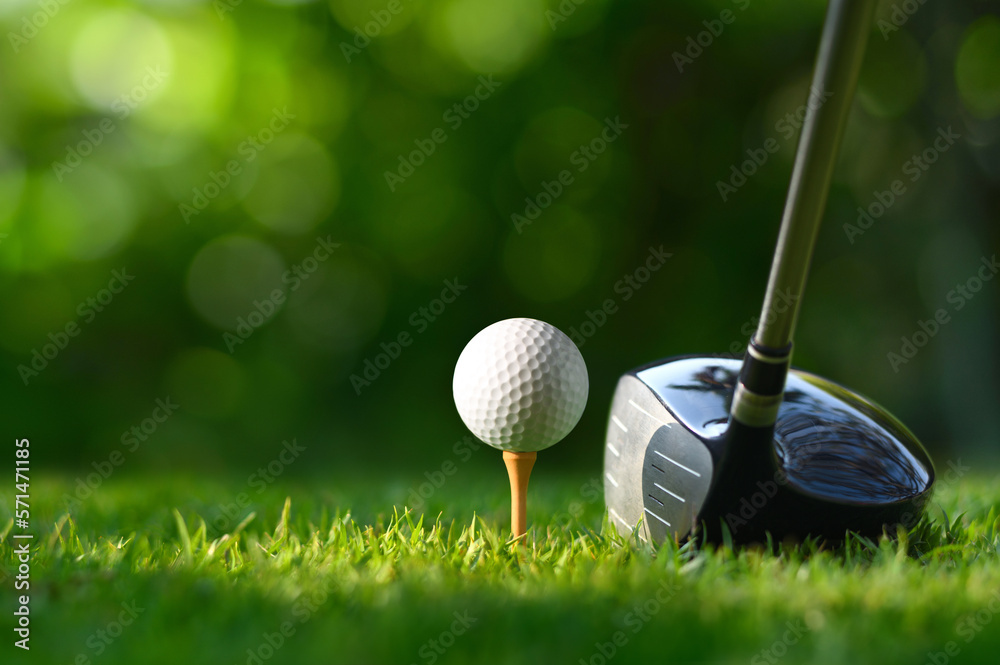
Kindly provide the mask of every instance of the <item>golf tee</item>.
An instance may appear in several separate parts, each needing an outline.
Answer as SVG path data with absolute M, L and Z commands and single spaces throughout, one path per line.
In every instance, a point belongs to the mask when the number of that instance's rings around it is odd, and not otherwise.
M 511 528 L 513 537 L 518 538 L 524 535 L 526 531 L 526 507 L 527 489 L 531 471 L 537 456 L 537 452 L 526 452 L 504 451 L 503 458 L 509 475 L 511 494 Z

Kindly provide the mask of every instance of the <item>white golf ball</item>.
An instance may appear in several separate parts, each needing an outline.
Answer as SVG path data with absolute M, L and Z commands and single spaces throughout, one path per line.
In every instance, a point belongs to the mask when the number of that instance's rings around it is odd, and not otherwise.
M 522 452 L 538 451 L 550 447 L 565 437 L 579 421 L 587 401 L 589 382 L 586 366 L 581 353 L 571 339 L 552 325 L 531 318 L 515 318 L 497 322 L 484 329 L 469 342 L 459 357 L 453 380 L 454 399 L 461 418 L 472 433 L 485 443 L 503 450 Z

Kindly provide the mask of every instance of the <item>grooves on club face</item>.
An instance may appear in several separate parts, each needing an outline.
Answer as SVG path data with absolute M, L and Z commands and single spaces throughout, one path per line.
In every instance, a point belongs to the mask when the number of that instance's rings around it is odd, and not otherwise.
M 876 537 L 886 525 L 914 524 L 929 496 L 934 477 L 932 461 L 917 439 L 888 412 L 871 401 L 821 377 L 794 369 L 789 374 L 775 428 L 755 429 L 729 420 L 729 409 L 741 362 L 727 358 L 682 356 L 641 367 L 622 377 L 615 392 L 605 447 L 605 495 L 611 521 L 622 535 L 629 535 L 638 524 L 641 539 L 658 543 L 669 537 L 686 538 L 697 526 L 712 543 L 722 541 L 722 523 L 726 524 L 735 542 L 761 542 L 770 534 L 774 538 L 817 536 L 839 541 L 848 530 Z

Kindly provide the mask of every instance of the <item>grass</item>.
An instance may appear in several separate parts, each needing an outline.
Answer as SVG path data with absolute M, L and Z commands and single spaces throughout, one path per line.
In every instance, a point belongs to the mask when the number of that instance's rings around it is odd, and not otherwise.
M 106 483 L 91 497 L 67 510 L 64 494 L 73 488 L 69 480 L 33 484 L 32 635 L 30 655 L 12 646 L 13 594 L 4 590 L 2 663 L 403 663 L 744 663 L 925 663 L 938 651 L 937 663 L 994 663 L 1000 648 L 1000 570 L 1000 520 L 995 506 L 1000 498 L 1000 478 L 970 477 L 940 488 L 927 519 L 909 533 L 875 542 L 854 538 L 835 550 L 812 543 L 783 546 L 777 555 L 756 549 L 703 551 L 689 545 L 668 544 L 656 551 L 618 539 L 604 524 L 601 501 L 585 478 L 536 478 L 531 491 L 529 544 L 523 550 L 506 542 L 504 478 L 452 478 L 432 499 L 426 513 L 402 512 L 403 486 L 392 483 L 330 487 L 281 481 L 258 495 L 230 521 L 218 511 L 247 488 L 236 483 L 140 478 Z M 10 521 L 0 525 L 0 559 L 9 574 L 15 567 Z M 10 494 L 1 498 L 9 516 Z

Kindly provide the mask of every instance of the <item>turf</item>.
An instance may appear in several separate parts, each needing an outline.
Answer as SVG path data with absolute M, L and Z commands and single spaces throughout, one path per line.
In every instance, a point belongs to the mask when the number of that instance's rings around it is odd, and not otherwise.
M 505 532 L 506 487 L 494 477 L 455 479 L 432 497 L 423 513 L 400 509 L 408 490 L 402 483 L 325 485 L 281 480 L 258 494 L 240 483 L 146 478 L 108 482 L 88 499 L 67 504 L 70 480 L 34 484 L 30 654 L 13 647 L 12 631 L 5 627 L 0 662 L 9 663 L 576 663 L 909 663 L 994 663 L 1000 650 L 1000 565 L 999 479 L 980 475 L 940 486 L 927 518 L 911 531 L 873 542 L 854 537 L 836 549 L 812 543 L 782 545 L 777 553 L 668 544 L 655 551 L 610 534 L 593 478 L 542 478 L 531 487 L 528 540 L 524 549 L 508 543 Z M 0 525 L 0 557 L 9 575 L 14 569 L 12 524 Z M 3 624 L 11 627 L 14 601 L 9 577 L 3 584 Z M 231 520 L 219 511 L 238 507 Z M 0 497 L 9 516 L 10 494 Z M 241 491 L 252 500 L 240 509 Z

